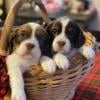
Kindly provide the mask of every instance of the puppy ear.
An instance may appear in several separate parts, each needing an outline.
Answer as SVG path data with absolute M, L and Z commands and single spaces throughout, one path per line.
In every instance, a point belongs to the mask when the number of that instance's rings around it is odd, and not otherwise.
M 75 47 L 78 48 L 80 48 L 85 42 L 85 37 L 80 27 L 76 24 L 76 28 L 77 38 L 75 43 Z
M 69 28 L 69 32 L 67 29 L 68 37 L 69 38 L 71 42 L 73 47 L 76 48 L 80 48 L 85 42 L 85 37 L 80 27 L 74 22 L 69 22 L 69 24 L 67 28 L 68 30 Z
M 44 55 L 50 57 L 52 56 L 52 49 L 51 51 L 52 46 L 52 42 L 54 38 L 54 36 L 52 32 L 52 29 L 53 23 L 48 23 L 50 24 L 44 24 L 43 26 L 45 29 L 48 35 L 45 43 L 44 51 Z
M 52 23 L 46 24 L 44 24 L 44 27 L 46 31 L 52 40 L 54 38 L 53 31 L 52 33 L 53 21 Z
M 44 27 L 47 31 L 51 31 L 52 25 L 53 27 L 53 21 L 52 23 L 46 24 L 45 22 Z
M 15 41 L 14 41 L 16 37 L 18 29 L 16 28 L 14 29 L 12 29 L 9 35 L 9 38 L 7 44 L 8 44 L 7 47 L 8 54 L 11 54 L 13 51 L 15 47 Z

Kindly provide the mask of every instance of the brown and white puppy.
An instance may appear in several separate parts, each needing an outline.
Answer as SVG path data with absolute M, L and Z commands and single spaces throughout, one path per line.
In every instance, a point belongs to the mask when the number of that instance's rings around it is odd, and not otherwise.
M 51 53 L 52 57 L 51 58 L 46 56 L 41 59 L 41 64 L 44 70 L 47 72 L 52 74 L 53 73 L 56 71 L 56 66 L 57 64 L 58 68 L 65 70 L 66 69 L 69 67 L 69 61 L 67 57 L 64 55 L 68 55 L 72 50 L 77 50 L 84 56 L 88 59 L 93 58 L 95 54 L 95 53 L 92 48 L 85 45 L 84 46 L 85 42 L 85 38 L 84 33 L 76 23 L 72 21 L 68 18 L 63 17 L 61 18 L 60 18 L 56 20 L 54 20 L 51 24 L 47 25 L 46 29 L 49 34 L 51 37 L 51 39 L 52 43 L 50 43 L 51 47 L 49 47 L 53 49 L 51 49 Z M 45 59 L 45 63 L 44 61 Z
M 43 48 L 44 50 L 45 43 L 48 37 L 48 35 L 44 29 L 45 28 L 42 28 L 39 24 L 33 23 L 27 23 L 12 30 L 9 36 L 8 44 L 8 48 L 9 54 L 6 60 L 8 71 L 8 72 L 10 79 L 11 92 L 12 92 L 11 100 L 26 100 L 26 98 L 24 90 L 24 83 L 22 74 L 31 67 L 31 66 L 39 63 L 40 58 L 44 51 Z

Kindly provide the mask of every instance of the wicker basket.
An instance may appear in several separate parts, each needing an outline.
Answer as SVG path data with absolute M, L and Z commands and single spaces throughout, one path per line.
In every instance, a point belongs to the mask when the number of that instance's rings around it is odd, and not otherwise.
M 28 99 L 29 100 L 69 100 L 73 97 L 75 90 L 75 89 L 80 82 L 89 71 L 92 67 L 90 66 L 94 65 L 90 62 L 87 62 L 85 58 L 82 55 L 78 54 L 76 55 L 70 59 L 71 65 L 70 64 L 70 69 L 66 70 L 65 72 L 61 70 L 56 70 L 58 71 L 54 74 L 56 75 L 49 75 L 42 71 L 40 66 L 36 66 L 32 68 L 29 72 L 26 72 L 24 76 L 25 82 L 25 88 Z
M 73 56 L 74 57 L 69 58 L 71 65 L 70 63 L 70 67 L 69 69 L 65 71 L 57 69 L 56 73 L 54 75 L 50 75 L 44 72 L 41 67 L 40 65 L 34 66 L 28 71 L 24 73 L 25 89 L 27 97 L 27 100 L 71 100 L 73 98 L 75 91 L 75 90 L 77 86 L 84 78 L 92 68 L 93 66 L 93 60 L 89 61 L 87 61 L 81 54 L 77 54 Z M 6 99 L 4 100 L 10 100 L 10 97 L 6 97 Z
M 81 54 L 77 54 L 77 53 L 71 57 L 69 57 L 70 62 L 70 66 L 68 70 L 65 71 L 57 69 L 56 73 L 54 75 L 50 75 L 44 72 L 43 71 L 40 65 L 34 66 L 28 71 L 24 73 L 25 88 L 26 94 L 28 99 L 26 100 L 71 100 L 73 98 L 75 91 L 75 90 L 77 86 L 80 82 L 90 70 L 91 68 L 92 70 L 93 62 L 93 58 L 91 61 L 87 61 Z M 8 17 L 6 19 L 2 33 L 6 33 L 5 34 L 1 34 L 1 42 L 5 43 L 1 45 L 1 49 L 5 52 L 6 50 L 7 42 L 4 40 L 7 40 L 7 35 L 9 35 L 9 33 L 13 25 L 16 15 L 16 14 L 18 10 L 19 6 L 21 6 L 22 2 L 24 2 L 24 0 L 18 0 L 9 12 Z M 48 22 L 49 22 L 49 20 L 46 16 L 45 17 L 46 13 L 42 13 L 42 16 L 45 16 L 44 20 Z M 4 100 L 10 100 L 10 97 L 8 96 L 6 96 Z M 34 0 L 36 1 L 38 0 Z

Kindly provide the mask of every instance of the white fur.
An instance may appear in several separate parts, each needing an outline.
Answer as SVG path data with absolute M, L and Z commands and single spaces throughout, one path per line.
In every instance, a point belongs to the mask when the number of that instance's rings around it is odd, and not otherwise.
M 56 36 L 53 42 L 52 46 L 54 51 L 58 52 L 59 53 L 54 56 L 54 61 L 55 61 L 57 66 L 62 69 L 64 70 L 68 68 L 69 66 L 69 62 L 66 56 L 63 55 L 63 53 L 65 53 L 69 52 L 71 48 L 71 44 L 69 39 L 65 36 L 65 31 L 66 27 L 70 20 L 71 19 L 65 18 L 61 18 L 59 19 L 62 24 L 62 30 L 60 34 Z M 57 42 L 59 41 L 64 41 L 65 43 L 66 44 L 62 47 L 59 47 L 58 43 Z
M 71 47 L 71 45 L 69 39 L 67 38 L 62 34 L 59 35 L 54 39 L 53 44 L 52 46 L 54 51 L 62 53 L 70 52 L 69 51 Z M 65 42 L 65 44 L 62 48 L 60 47 L 59 46 L 57 42 L 60 41 L 60 40 Z
M 57 35 L 53 41 L 53 42 L 52 46 L 54 51 L 62 53 L 66 53 L 69 52 L 70 48 L 71 48 L 71 44 L 69 39 L 65 36 L 65 28 L 69 22 L 71 20 L 67 19 L 60 18 L 59 20 L 61 21 L 62 25 L 62 32 L 58 35 Z M 65 43 L 65 44 L 61 49 L 59 46 L 57 42 L 59 41 L 64 41 Z
M 58 67 L 58 68 L 63 69 L 63 70 L 68 69 L 69 65 L 69 61 L 68 58 L 63 54 L 67 54 L 68 57 L 69 54 L 67 53 L 70 53 L 71 47 L 71 43 L 69 39 L 68 39 L 66 35 L 65 37 L 65 31 L 66 27 L 68 24 L 70 20 L 71 19 L 66 18 L 62 17 L 64 18 L 59 18 L 58 21 L 60 21 L 62 24 L 62 29 L 61 33 L 54 38 L 52 45 L 53 50 L 58 53 L 54 55 L 53 60 L 52 59 L 48 57 L 49 58 L 43 58 L 43 60 L 41 60 L 41 64 L 43 69 L 47 72 L 50 73 L 54 73 L 56 69 L 55 64 L 53 63 L 55 62 Z M 95 52 L 94 51 L 91 47 L 88 47 L 84 45 L 82 47 L 77 50 L 79 52 L 88 59 L 90 59 L 94 57 L 95 56 Z M 65 43 L 65 45 L 61 47 L 59 46 L 58 41 L 64 41 Z M 53 61 L 54 59 L 54 62 Z
M 46 56 L 43 56 L 41 59 L 41 65 L 44 71 L 50 74 L 54 74 L 56 70 L 56 65 L 53 59 L 50 58 Z
M 28 24 L 32 29 L 32 36 L 28 39 L 22 42 L 10 56 L 9 54 L 6 60 L 8 71 L 8 72 L 10 79 L 10 83 L 12 95 L 11 96 L 11 100 L 26 100 L 26 96 L 24 90 L 24 83 L 22 74 L 30 67 L 33 65 L 38 63 L 41 55 L 41 53 L 38 41 L 35 37 L 34 34 L 35 36 L 35 31 L 36 29 L 39 25 L 35 23 L 28 23 Z M 28 50 L 26 46 L 27 42 L 28 43 L 34 44 L 35 47 L 31 50 Z
M 71 45 L 70 41 L 69 40 L 65 35 L 65 28 L 69 22 L 70 20 L 67 18 L 59 18 L 60 22 L 61 21 L 63 28 L 61 33 L 55 37 L 54 41 L 53 39 L 52 47 L 54 51 L 58 52 L 58 54 L 56 54 L 53 58 L 55 59 L 52 59 L 48 57 L 43 57 L 41 60 L 41 65 L 44 71 L 49 72 L 47 73 L 53 74 L 56 70 L 56 66 L 57 64 L 58 68 L 65 70 L 66 69 L 69 67 L 69 62 L 67 58 L 67 57 L 60 53 L 66 53 L 70 51 Z M 59 41 L 64 41 L 65 43 L 66 44 L 62 47 L 59 47 L 58 43 L 57 42 Z
M 67 57 L 60 53 L 57 53 L 54 57 L 54 61 L 55 61 L 58 67 L 58 68 L 63 69 L 63 70 L 68 69 L 69 65 L 69 61 Z
M 65 56 L 59 53 L 66 53 L 70 51 L 71 45 L 71 44 L 68 38 L 66 38 L 65 33 L 65 28 L 69 22 L 71 20 L 67 19 L 66 18 L 66 22 L 64 19 L 64 22 L 62 18 L 61 17 L 61 22 L 63 26 L 63 28 L 61 34 L 55 37 L 55 38 L 52 45 L 54 51 L 60 52 L 56 55 L 55 54 L 54 60 L 48 57 L 44 56 L 41 58 L 41 65 L 44 71 L 49 72 L 47 73 L 53 74 L 56 70 L 56 65 L 60 68 L 64 70 L 68 68 L 69 66 L 69 61 L 66 56 Z M 66 42 L 64 47 L 60 48 L 59 47 L 57 43 L 59 41 L 61 40 Z
M 86 58 L 89 59 L 93 59 L 95 57 L 95 53 L 93 49 L 93 48 L 85 46 L 84 44 L 80 49 L 80 53 Z

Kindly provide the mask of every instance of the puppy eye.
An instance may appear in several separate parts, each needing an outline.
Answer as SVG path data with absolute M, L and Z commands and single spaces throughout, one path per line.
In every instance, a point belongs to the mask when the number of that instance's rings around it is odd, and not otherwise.
M 20 42 L 26 39 L 27 37 L 26 33 L 25 32 L 21 32 L 23 33 L 18 34 L 17 41 Z
M 72 31 L 74 29 L 70 28 L 69 27 L 68 31 Z
M 25 39 L 29 37 L 29 34 L 25 32 L 23 32 L 19 34 L 19 37 Z
M 73 31 L 73 28 L 71 27 L 67 29 L 67 32 L 69 32 Z
M 43 38 L 44 37 L 44 33 L 40 33 L 42 32 L 39 33 L 38 31 L 37 35 L 36 33 L 37 38 Z
M 57 29 L 52 29 L 53 34 L 54 33 L 57 33 Z
M 22 31 L 21 36 L 25 37 L 27 35 L 25 34 L 27 33 L 23 32 Z

